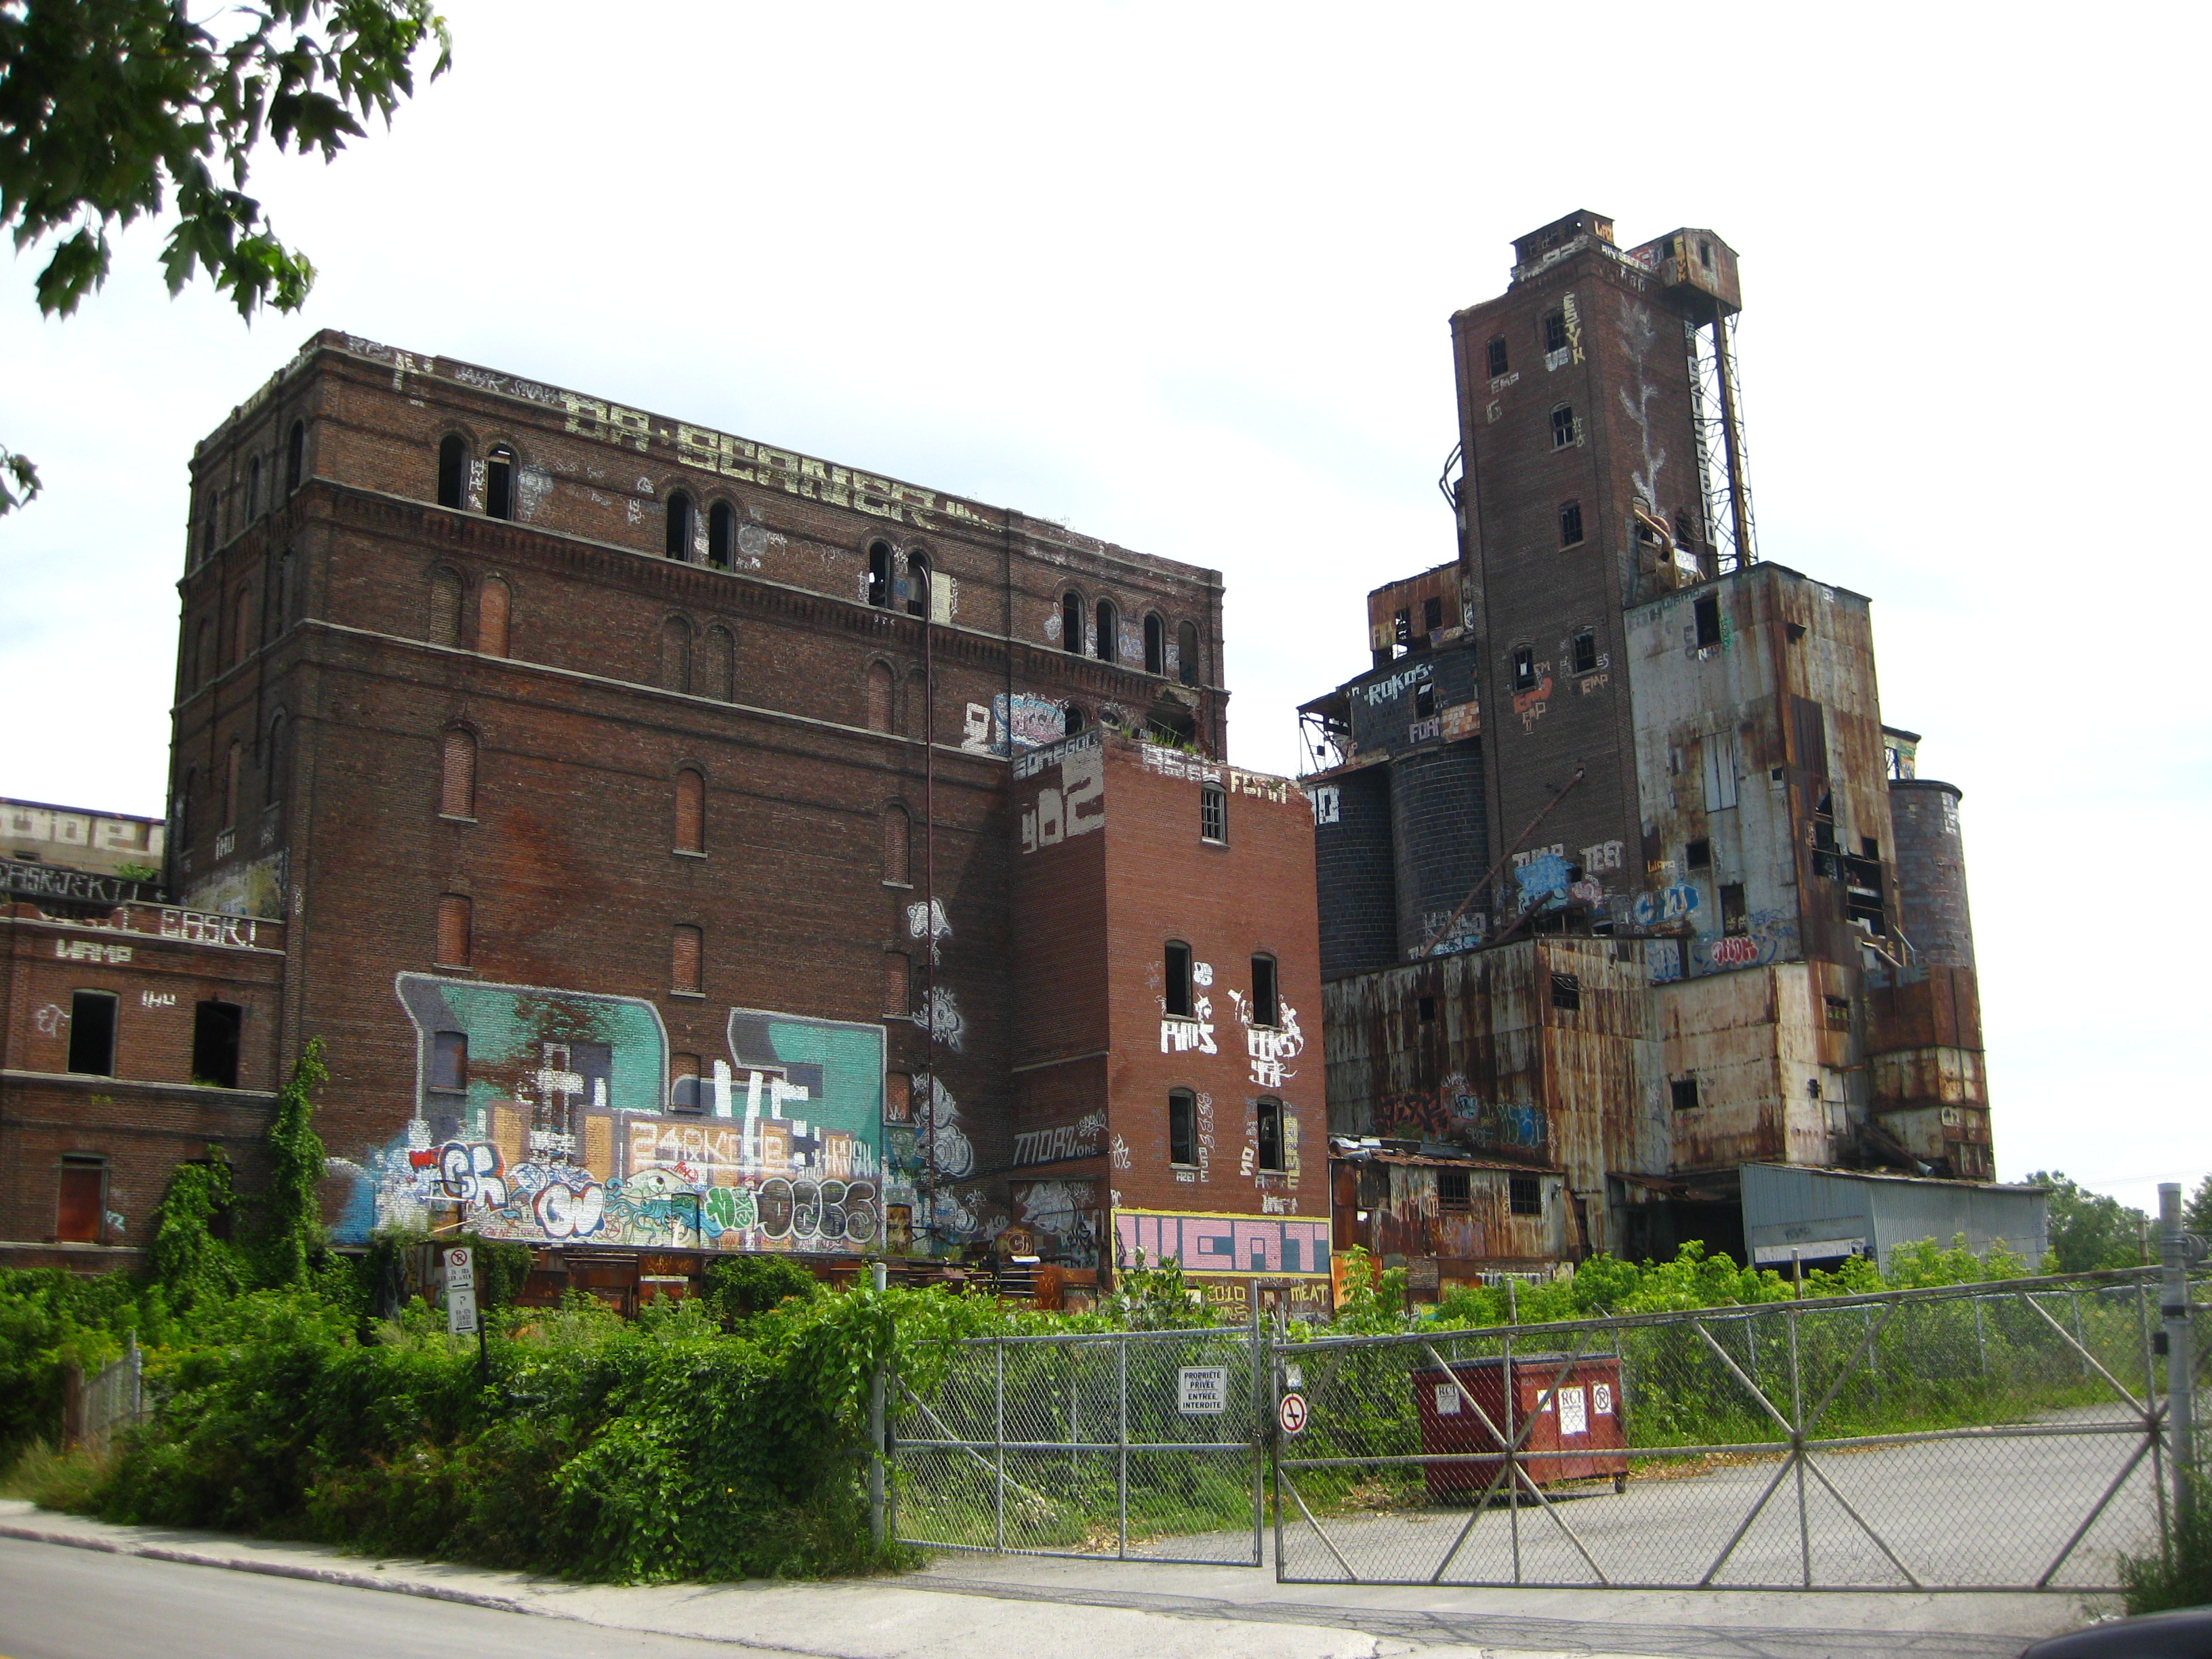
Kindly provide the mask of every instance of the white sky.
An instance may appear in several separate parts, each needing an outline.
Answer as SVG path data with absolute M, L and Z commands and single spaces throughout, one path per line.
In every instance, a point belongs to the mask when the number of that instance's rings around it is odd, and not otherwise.
M 2149 1208 L 2160 1178 L 2197 1182 L 2212 1165 L 2202 1008 L 2148 860 L 2197 846 L 2212 798 L 2202 682 L 2204 327 L 2201 10 L 2178 6 L 1486 7 L 639 5 L 449 2 L 456 68 L 332 166 L 264 159 L 254 181 L 277 225 L 323 272 L 306 314 L 246 326 L 204 291 L 165 296 L 149 234 L 124 236 L 110 285 L 65 324 L 36 318 L 31 255 L 0 268 L 0 440 L 41 463 L 46 495 L 0 524 L 0 653 L 16 709 L 0 794 L 159 813 L 190 446 L 324 325 L 567 386 L 1027 512 L 1225 574 L 1233 754 L 1249 766 L 1296 769 L 1295 705 L 1363 666 L 1364 591 L 1453 556 L 1451 520 L 1433 483 L 1455 435 L 1446 317 L 1504 287 L 1511 237 L 1582 206 L 1615 216 L 1624 246 L 1687 222 L 1717 229 L 1743 256 L 1742 374 L 1761 551 L 1875 599 L 1887 720 L 1925 733 L 1922 772 L 1962 786 L 2001 1173 L 2053 1167 Z

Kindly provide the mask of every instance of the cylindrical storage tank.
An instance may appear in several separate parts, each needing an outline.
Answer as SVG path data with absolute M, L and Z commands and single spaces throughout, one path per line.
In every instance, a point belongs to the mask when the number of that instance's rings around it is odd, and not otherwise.
M 1889 784 L 1898 886 L 1896 902 L 1897 923 L 1924 967 L 1976 969 L 1959 811 L 1962 792 L 1955 785 L 1924 778 L 1893 779 Z

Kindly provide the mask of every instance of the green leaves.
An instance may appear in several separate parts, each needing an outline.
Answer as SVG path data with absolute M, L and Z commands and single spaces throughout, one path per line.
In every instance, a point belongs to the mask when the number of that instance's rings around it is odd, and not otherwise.
M 312 1091 L 328 1079 L 320 1037 L 313 1037 L 304 1046 L 280 1094 L 276 1115 L 269 1132 L 270 1180 L 262 1204 L 262 1235 L 258 1251 L 263 1282 L 276 1286 L 305 1283 L 312 1258 L 324 1248 L 319 1188 L 327 1169 L 325 1146 L 312 1127 Z

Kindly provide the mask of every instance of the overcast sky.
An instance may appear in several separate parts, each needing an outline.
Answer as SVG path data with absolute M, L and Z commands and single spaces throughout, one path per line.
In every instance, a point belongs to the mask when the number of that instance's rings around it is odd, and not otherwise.
M 449 2 L 456 67 L 333 165 L 264 159 L 254 180 L 276 223 L 322 272 L 306 313 L 247 326 L 206 293 L 166 297 L 148 233 L 124 235 L 110 284 L 69 322 L 42 323 L 30 298 L 35 255 L 0 263 L 0 441 L 40 462 L 46 495 L 0 525 L 0 649 L 15 708 L 0 795 L 160 813 L 190 447 L 322 326 L 495 367 L 1023 511 L 1225 574 L 1232 755 L 1248 766 L 1296 769 L 1295 705 L 1364 665 L 1364 592 L 1455 555 L 1437 474 L 1455 437 L 1447 315 L 1504 288 L 1510 238 L 1580 207 L 1614 216 L 1625 246 L 1686 223 L 1715 228 L 1742 255 L 1741 368 L 1759 541 L 1765 556 L 1874 597 L 1885 719 L 1923 732 L 1922 772 L 1962 787 L 2001 1174 L 2055 1167 L 2149 1208 L 2160 1178 L 2197 1182 L 2212 1164 L 2203 996 L 2148 862 L 2200 845 L 2208 802 L 2202 453 L 2206 437 L 2202 9 L 2193 8 L 1127 5 L 628 5 Z

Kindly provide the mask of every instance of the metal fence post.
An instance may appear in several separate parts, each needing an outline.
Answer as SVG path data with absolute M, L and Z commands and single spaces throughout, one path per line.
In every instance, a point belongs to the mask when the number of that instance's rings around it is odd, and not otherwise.
M 1504 1340 L 1502 1361 L 1503 1392 L 1504 1409 L 1504 1423 L 1505 1471 L 1515 1584 L 1521 1583 L 1522 1575 L 1519 1519 L 1520 1506 L 1520 1472 L 1517 1458 L 1517 1382 L 1513 1336 L 1509 1333 Z
M 872 1370 L 869 1385 L 868 1408 L 869 1466 L 868 1491 L 871 1535 L 875 1547 L 881 1548 L 886 1540 L 885 1486 L 886 1429 L 886 1389 L 885 1362 L 880 1359 Z M 887 1288 L 887 1266 L 879 1261 L 872 1265 L 872 1289 L 880 1297 Z
M 1802 1315 L 1794 1304 L 1785 1312 L 1789 1341 L 1788 1356 L 1791 1395 L 1790 1428 L 1794 1457 L 1801 1538 L 1801 1554 L 1803 1587 L 1808 1589 L 1812 1587 L 1808 1518 L 1805 1480 L 1806 1459 L 1803 1405 L 1800 1357 L 1800 1325 Z
M 1988 1363 L 1982 1297 L 1978 1295 L 1971 1298 L 1978 1352 L 1979 1375 L 1986 1380 L 1988 1374 Z
M 1006 1449 L 1005 1444 L 1005 1343 L 1001 1338 L 994 1343 L 994 1547 L 1002 1553 L 1005 1547 Z
M 2177 1182 L 2160 1184 L 2161 1280 L 2160 1315 L 2166 1342 L 2167 1406 L 2173 1485 L 2173 1510 L 2177 1536 L 2186 1536 L 2194 1513 L 2196 1459 L 2194 1425 L 2195 1364 L 2190 1307 L 2187 1240 L 2182 1224 L 2182 1189 Z
M 1273 1390 L 1267 1386 L 1272 1356 L 1263 1346 L 1261 1313 L 1256 1283 L 1250 1297 L 1249 1330 L 1250 1384 L 1249 1403 L 1252 1421 L 1253 1564 L 1256 1568 L 1264 1562 L 1265 1486 L 1266 1456 Z
M 2086 1380 L 2091 1374 L 2088 1350 L 2080 1295 L 2078 1291 L 2069 1290 L 2069 1294 L 2076 1341 L 2082 1352 L 2078 1357 L 2081 1374 Z
M 1117 1559 L 1127 1560 L 1128 1535 L 1127 1516 L 1128 1415 L 1127 1383 L 1127 1340 L 1125 1334 L 1115 1340 L 1117 1383 Z

